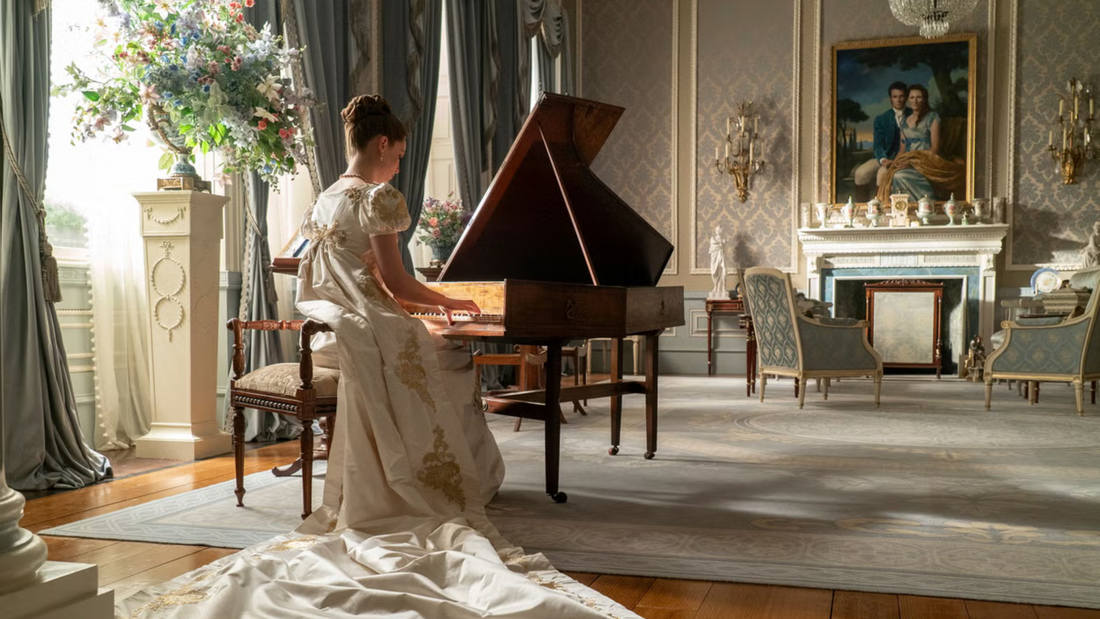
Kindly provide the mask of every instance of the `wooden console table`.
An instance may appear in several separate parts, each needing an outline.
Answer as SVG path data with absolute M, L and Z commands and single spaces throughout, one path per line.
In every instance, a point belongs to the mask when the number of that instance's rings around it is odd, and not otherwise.
M 739 314 L 739 327 L 746 330 L 746 393 L 749 398 L 755 392 L 756 360 L 756 348 L 755 337 L 751 315 L 747 313 L 743 298 L 739 299 L 721 300 L 706 300 L 705 305 L 707 316 L 707 362 L 708 376 L 714 375 L 713 354 L 713 315 L 718 314 Z

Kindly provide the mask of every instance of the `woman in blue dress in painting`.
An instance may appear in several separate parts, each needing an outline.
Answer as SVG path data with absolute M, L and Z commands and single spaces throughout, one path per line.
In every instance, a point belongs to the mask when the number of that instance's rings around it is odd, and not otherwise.
M 879 199 L 886 202 L 891 194 L 907 193 L 912 201 L 925 197 L 944 199 L 951 193 L 961 193 L 965 191 L 965 164 L 944 158 L 940 153 L 941 145 L 941 120 L 939 114 L 930 108 L 928 90 L 923 85 L 915 84 L 908 87 L 907 105 L 913 112 L 903 121 L 899 154 L 888 168 L 886 177 L 879 189 Z

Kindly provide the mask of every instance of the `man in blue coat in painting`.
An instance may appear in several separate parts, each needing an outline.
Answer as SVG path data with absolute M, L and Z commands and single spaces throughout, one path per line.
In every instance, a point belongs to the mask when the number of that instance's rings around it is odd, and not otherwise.
M 899 150 L 902 124 L 912 111 L 906 106 L 907 86 L 904 82 L 897 81 L 889 85 L 888 91 L 891 107 L 892 108 L 875 117 L 873 127 L 873 150 L 874 158 L 857 167 L 854 173 L 855 184 L 861 186 L 874 182 L 874 188 L 880 184 L 886 169 L 897 155 Z

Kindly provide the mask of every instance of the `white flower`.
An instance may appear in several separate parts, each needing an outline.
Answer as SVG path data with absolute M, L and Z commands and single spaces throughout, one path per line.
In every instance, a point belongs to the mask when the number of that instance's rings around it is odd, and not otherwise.
M 155 84 L 151 84 L 141 83 L 139 95 L 143 104 L 148 104 L 156 100 L 160 99 L 160 95 L 156 92 L 156 88 Z
M 154 4 L 155 6 L 155 11 L 162 19 L 166 19 L 172 11 L 168 0 L 155 0 Z
M 272 101 L 276 101 L 279 97 L 279 93 L 282 89 L 282 85 L 277 80 L 277 76 L 273 75 L 269 75 L 256 87 L 259 93 Z
M 254 117 L 258 117 L 268 121 L 274 122 L 278 119 L 270 112 L 262 107 L 255 107 Z

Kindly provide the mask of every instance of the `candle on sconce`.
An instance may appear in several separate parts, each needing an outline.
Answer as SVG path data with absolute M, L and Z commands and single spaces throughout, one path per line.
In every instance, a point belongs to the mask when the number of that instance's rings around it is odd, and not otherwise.
M 716 145 L 715 150 L 715 158 L 716 162 L 720 160 L 720 147 Z
M 1048 140 L 1048 147 L 1052 147 L 1053 145 L 1053 132 L 1052 129 L 1049 133 Z
M 1092 98 L 1093 97 L 1090 97 L 1089 102 L 1089 119 L 1093 118 L 1094 114 L 1094 102 Z
M 1063 140 L 1062 143 L 1062 149 L 1063 153 L 1066 149 L 1067 143 L 1067 132 L 1065 128 L 1063 128 L 1062 133 Z
M 731 117 L 727 117 L 726 133 L 727 137 L 731 134 L 731 123 L 732 119 Z
M 730 144 L 727 140 L 725 147 L 725 156 L 727 160 L 729 159 L 730 155 Z
M 754 117 L 753 136 L 755 137 L 757 133 L 758 123 L 758 116 Z
M 1063 116 L 1064 100 L 1060 99 L 1059 102 L 1059 112 L 1058 114 L 1060 118 Z
M 750 140 L 749 147 L 749 162 L 751 163 L 753 160 L 754 151 L 754 147 L 755 141 L 754 140 Z

